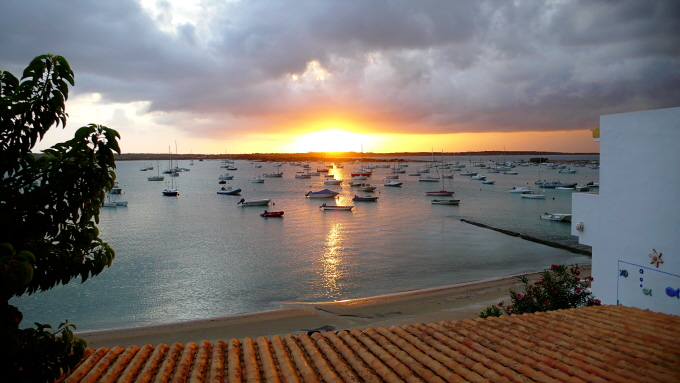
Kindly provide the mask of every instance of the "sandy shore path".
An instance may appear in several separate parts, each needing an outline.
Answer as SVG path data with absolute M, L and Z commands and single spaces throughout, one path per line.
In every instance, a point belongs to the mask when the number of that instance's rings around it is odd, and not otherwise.
M 475 319 L 485 308 L 508 298 L 508 291 L 512 288 L 523 291 L 517 276 L 508 277 L 362 299 L 327 303 L 288 303 L 278 310 L 144 327 L 100 331 L 78 332 L 78 336 L 86 340 L 92 348 L 151 344 L 155 346 L 160 343 L 214 341 L 220 339 L 225 339 L 280 335 L 312 331 L 326 331 L 359 328 L 437 322 L 443 320 Z M 590 277 L 590 265 L 585 265 L 581 267 L 581 278 Z M 537 280 L 540 273 L 526 274 L 532 281 Z

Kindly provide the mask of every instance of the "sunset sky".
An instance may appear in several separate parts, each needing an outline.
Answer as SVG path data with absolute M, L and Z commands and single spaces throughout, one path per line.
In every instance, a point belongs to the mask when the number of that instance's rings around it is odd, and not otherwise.
M 123 153 L 156 153 L 178 148 L 179 153 L 217 153 L 360 151 L 384 152 L 415 151 L 541 150 L 571 152 L 600 152 L 589 131 L 599 125 L 599 115 L 680 106 L 680 1 L 652 0 L 618 1 L 429 1 L 333 0 L 285 1 L 29 0 L 3 0 L 0 6 L 0 68 L 19 77 L 32 58 L 46 52 L 66 57 L 75 73 L 76 83 L 67 102 L 68 122 L 66 129 L 53 129 L 35 149 L 43 149 L 72 137 L 76 128 L 94 122 L 119 130 Z

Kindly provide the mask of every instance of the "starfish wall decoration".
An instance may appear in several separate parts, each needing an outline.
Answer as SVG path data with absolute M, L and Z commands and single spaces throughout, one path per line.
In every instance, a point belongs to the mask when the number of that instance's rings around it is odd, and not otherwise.
M 654 249 L 653 248 L 653 252 L 647 255 L 649 256 L 651 260 L 650 264 L 656 265 L 656 268 L 659 268 L 659 265 L 664 263 L 663 262 L 662 257 L 662 253 L 656 253 L 658 252 Z

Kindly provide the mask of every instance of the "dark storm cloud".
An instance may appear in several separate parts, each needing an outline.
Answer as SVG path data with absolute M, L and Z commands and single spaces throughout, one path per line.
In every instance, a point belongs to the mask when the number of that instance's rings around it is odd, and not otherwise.
M 380 122 L 392 132 L 399 130 L 430 132 L 558 130 L 593 128 L 601 114 L 676 106 L 680 103 L 680 1 L 590 1 L 570 2 L 520 1 L 204 1 L 202 21 L 182 24 L 169 33 L 156 25 L 172 21 L 172 2 L 160 2 L 159 14 L 151 16 L 135 1 L 16 1 L 3 1 L 0 14 L 0 67 L 18 74 L 33 56 L 47 52 L 65 56 L 76 72 L 76 93 L 101 93 L 103 102 L 150 101 L 149 112 L 182 113 L 209 121 L 200 129 L 224 128 L 220 121 L 231 118 L 230 129 L 241 128 L 232 118 L 304 118 L 313 107 L 332 116 L 359 115 L 362 121 Z M 302 76 L 308 68 L 321 70 L 318 75 Z

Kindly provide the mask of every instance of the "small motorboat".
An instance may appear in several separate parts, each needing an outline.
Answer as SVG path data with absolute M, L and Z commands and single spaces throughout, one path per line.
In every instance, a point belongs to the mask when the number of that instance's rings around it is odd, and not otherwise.
M 327 179 L 324 182 L 325 185 L 339 185 L 343 182 L 342 181 L 341 179 L 329 179 L 331 178 Z
M 385 183 L 384 182 L 384 186 L 394 187 L 398 187 L 402 186 L 402 182 L 393 181 L 389 181 Z
M 109 192 L 109 194 L 115 195 L 116 194 L 122 194 L 122 186 L 121 188 L 118 182 L 114 182 L 114 186 L 113 187 Z
M 360 196 L 356 195 L 353 197 L 353 201 L 372 202 L 373 202 L 377 201 L 379 197 L 377 196 L 367 195 L 369 196 Z
M 543 219 L 555 221 L 559 221 L 570 222 L 572 218 L 572 214 L 552 213 L 547 213 L 547 212 L 540 215 L 540 218 Z
M 486 175 L 480 174 L 476 174 L 478 175 L 471 176 L 470 179 L 475 180 L 481 180 L 483 181 L 487 179 Z
M 259 176 L 255 176 L 251 181 L 253 183 L 264 183 L 265 179 L 261 176 L 257 175 Z
M 497 181 L 493 180 L 485 180 L 481 182 L 483 183 L 481 184 L 493 184 Z
M 221 175 L 217 178 L 220 180 L 231 180 L 235 177 L 233 175 L 229 175 L 227 172 L 227 174 Z
M 228 186 L 229 187 L 221 187 L 220 190 L 217 191 L 217 194 L 228 195 L 239 195 L 242 190 L 243 189 L 238 188 L 234 189 L 232 187 Z
M 320 206 L 320 209 L 325 210 L 336 210 L 347 211 L 351 210 L 355 207 L 354 206 L 348 205 L 326 205 L 325 203 Z
M 471 177 L 477 175 L 477 172 L 462 172 L 458 175 L 463 176 L 469 176 Z
M 531 188 L 530 187 L 520 186 L 518 187 L 513 187 L 508 191 L 511 193 L 527 193 L 531 192 Z
M 304 195 L 313 198 L 335 198 L 339 193 L 328 189 L 324 189 L 319 191 L 313 192 L 311 191 Z
M 265 199 L 245 200 L 243 197 L 236 205 L 240 204 L 245 207 L 246 206 L 259 206 L 268 205 L 272 201 L 269 199 Z
M 523 193 L 519 195 L 523 198 L 530 199 L 545 199 L 546 197 L 545 195 L 541 194 L 534 194 L 533 192 L 529 192 L 527 193 Z
M 218 184 L 226 184 L 226 181 L 225 180 L 222 180 L 218 181 Z
M 586 185 L 577 185 L 574 187 L 575 191 L 584 192 L 584 191 L 588 191 L 590 190 L 590 186 Z
M 439 182 L 439 177 L 425 176 L 421 176 L 419 179 L 420 182 Z
M 519 173 L 515 171 L 506 171 L 504 172 L 503 173 L 503 174 L 510 175 L 516 175 Z
M 376 187 L 371 185 L 371 184 L 364 183 L 364 184 L 359 185 L 358 190 L 360 191 L 371 192 L 375 190 L 376 188 Z
M 436 199 L 431 201 L 432 204 L 449 205 L 459 205 L 460 200 L 457 199 L 443 200 Z
M 268 218 L 271 217 L 281 217 L 285 214 L 284 213 L 283 211 L 269 211 L 265 210 L 264 212 L 259 215 L 262 217 Z

